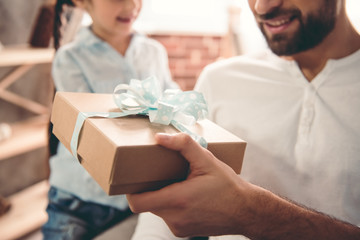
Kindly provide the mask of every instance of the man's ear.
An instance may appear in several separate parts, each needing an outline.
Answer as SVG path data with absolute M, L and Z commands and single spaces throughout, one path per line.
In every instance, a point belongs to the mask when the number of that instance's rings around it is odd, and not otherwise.
M 79 8 L 85 9 L 85 1 L 87 0 L 72 0 L 75 6 Z

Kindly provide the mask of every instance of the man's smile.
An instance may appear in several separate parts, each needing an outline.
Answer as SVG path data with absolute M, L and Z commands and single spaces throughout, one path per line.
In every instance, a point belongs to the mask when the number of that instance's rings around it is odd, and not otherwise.
M 260 22 L 263 26 L 267 33 L 272 35 L 281 33 L 285 31 L 291 26 L 292 26 L 296 17 L 292 17 L 288 16 L 290 17 L 279 17 L 271 19 L 265 20 L 261 20 L 261 22 Z

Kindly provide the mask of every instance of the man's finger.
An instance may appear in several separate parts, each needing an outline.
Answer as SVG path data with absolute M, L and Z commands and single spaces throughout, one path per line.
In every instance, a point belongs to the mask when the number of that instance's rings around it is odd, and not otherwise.
M 131 209 L 134 213 L 149 212 L 147 211 L 153 212 L 159 209 L 163 209 L 165 205 L 169 207 L 173 206 L 176 202 L 177 197 L 173 194 L 178 192 L 180 192 L 176 190 L 181 183 L 175 183 L 165 187 L 159 190 L 135 194 L 127 194 L 126 196 L 128 200 Z
M 185 157 L 193 168 L 196 164 L 196 168 L 199 164 L 202 166 L 206 166 L 206 162 L 208 165 L 209 159 L 213 158 L 213 155 L 206 149 L 202 147 L 187 134 L 181 133 L 171 135 L 167 134 L 159 133 L 155 135 L 156 142 L 161 145 L 167 148 L 178 151 Z

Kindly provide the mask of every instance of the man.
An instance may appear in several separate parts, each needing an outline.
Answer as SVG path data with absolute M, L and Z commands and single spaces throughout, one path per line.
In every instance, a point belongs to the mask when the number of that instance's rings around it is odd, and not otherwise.
M 190 163 L 191 171 L 186 181 L 169 186 L 155 192 L 127 195 L 133 211 L 138 212 L 149 211 L 163 218 L 173 232 L 179 236 L 214 235 L 244 235 L 252 239 L 360 239 L 360 205 L 360 141 L 360 36 L 352 26 L 345 12 L 345 0 L 249 0 L 249 4 L 272 52 L 256 57 L 238 57 L 216 63 L 207 67 L 199 78 L 196 89 L 204 93 L 209 105 L 210 119 L 231 131 L 248 142 L 241 178 L 183 133 L 175 136 L 157 135 L 159 144 L 180 151 Z M 221 239 L 241 239 L 240 236 L 218 238 Z

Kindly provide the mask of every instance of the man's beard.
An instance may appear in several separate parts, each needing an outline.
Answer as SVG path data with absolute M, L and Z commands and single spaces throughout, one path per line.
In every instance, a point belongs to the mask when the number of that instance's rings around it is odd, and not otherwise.
M 321 43 L 326 36 L 334 29 L 336 20 L 336 0 L 325 0 L 324 6 L 316 13 L 311 13 L 304 17 L 301 13 L 299 9 L 283 10 L 275 10 L 273 12 L 257 17 L 260 19 L 267 20 L 283 15 L 288 16 L 288 15 L 292 16 L 292 20 L 298 20 L 301 26 L 292 35 L 286 34 L 276 34 L 272 36 L 268 36 L 264 28 L 263 24 L 260 24 L 260 28 L 270 48 L 276 55 L 283 56 L 288 56 L 311 49 Z

